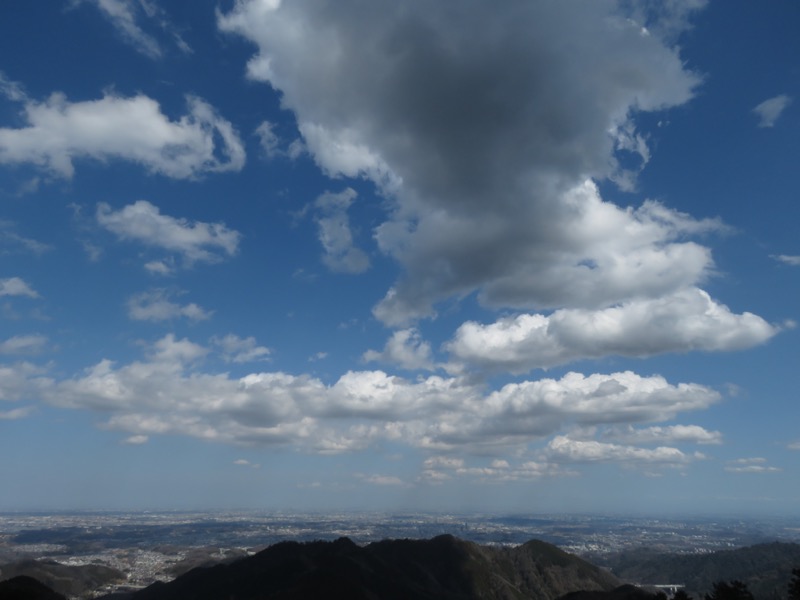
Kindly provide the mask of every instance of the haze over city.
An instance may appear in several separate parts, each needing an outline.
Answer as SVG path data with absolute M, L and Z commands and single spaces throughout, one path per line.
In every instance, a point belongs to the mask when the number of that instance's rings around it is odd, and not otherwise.
M 800 296 L 800 204 L 794 179 L 800 154 L 800 5 L 793 1 L 476 1 L 272 0 L 5 2 L 0 9 L 0 479 L 0 510 L 165 509 L 427 510 L 444 511 L 795 515 L 800 498 L 797 307 Z

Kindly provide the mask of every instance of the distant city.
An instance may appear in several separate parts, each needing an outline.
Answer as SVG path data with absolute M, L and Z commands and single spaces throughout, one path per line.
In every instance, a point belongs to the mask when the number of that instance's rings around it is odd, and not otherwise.
M 390 538 L 430 538 L 445 532 L 484 545 L 519 545 L 533 538 L 545 541 L 601 565 L 604 556 L 639 548 L 678 554 L 702 554 L 767 542 L 800 542 L 800 521 L 783 518 L 753 520 L 743 519 L 662 519 L 593 515 L 513 515 L 400 513 L 396 514 L 370 513 L 309 514 L 237 512 L 79 512 L 55 514 L 35 513 L 0 513 L 0 566 L 32 558 L 71 566 L 104 565 L 126 574 L 125 589 L 136 589 L 158 581 L 167 581 L 193 567 L 252 554 L 265 547 L 284 540 L 307 541 L 348 537 L 359 545 Z M 99 592 L 114 591 L 122 586 L 115 584 Z

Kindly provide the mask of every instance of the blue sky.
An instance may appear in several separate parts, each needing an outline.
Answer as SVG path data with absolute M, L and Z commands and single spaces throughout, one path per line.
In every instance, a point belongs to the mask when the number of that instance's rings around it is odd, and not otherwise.
M 78 0 L 6 3 L 0 10 L 0 395 L 0 509 L 202 508 L 660 512 L 794 514 L 800 495 L 800 409 L 795 388 L 800 257 L 796 171 L 800 136 L 800 8 L 793 2 L 501 2 L 241 1 Z

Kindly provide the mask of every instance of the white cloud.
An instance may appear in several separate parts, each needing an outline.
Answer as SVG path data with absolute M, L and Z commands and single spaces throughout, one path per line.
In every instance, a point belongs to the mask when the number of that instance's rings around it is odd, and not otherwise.
M 800 440 L 797 441 L 793 442 L 792 442 L 787 445 L 787 448 L 791 450 L 800 450 Z
M 259 469 L 261 465 L 257 463 L 253 463 L 246 459 L 238 459 L 234 461 L 233 460 L 233 464 L 239 466 L 246 466 L 255 469 Z
M 16 420 L 28 417 L 34 412 L 35 412 L 35 408 L 30 406 L 13 409 L 8 411 L 0 411 L 0 421 L 5 420 Z
M 273 159 L 281 157 L 285 157 L 291 160 L 295 160 L 306 151 L 304 143 L 301 139 L 295 139 L 284 147 L 284 143 L 280 136 L 276 133 L 274 123 L 264 120 L 256 129 L 254 133 L 258 136 L 264 155 L 267 159 Z
M 0 128 L 0 164 L 31 163 L 57 176 L 71 178 L 74 173 L 74 160 L 91 159 L 103 162 L 112 159 L 125 160 L 140 164 L 150 172 L 181 179 L 194 178 L 206 172 L 239 171 L 245 163 L 245 149 L 231 123 L 219 116 L 211 106 L 197 97 L 187 97 L 188 112 L 175 122 L 163 114 L 158 103 L 144 94 L 127 98 L 108 93 L 98 100 L 71 102 L 61 93 L 55 93 L 43 102 L 24 99 L 24 115 L 27 125 L 18 129 Z
M 42 352 L 48 341 L 46 336 L 38 334 L 30 335 L 17 335 L 0 342 L 0 354 L 9 355 L 27 355 L 38 354 Z
M 367 483 L 380 486 L 406 486 L 407 484 L 403 480 L 396 476 L 372 474 L 373 475 L 356 473 L 354 476 L 359 479 Z
M 506 460 L 500 459 L 492 460 L 488 467 L 484 464 L 471 466 L 466 466 L 463 460 L 438 456 L 424 460 L 423 468 L 420 478 L 423 482 L 437 484 L 455 477 L 472 479 L 485 483 L 502 482 L 537 479 L 547 477 L 570 475 L 575 474 L 564 469 L 559 465 L 543 457 L 535 461 L 527 460 L 520 462 L 516 460 L 513 464 Z
M 18 277 L 12 277 L 10 278 L 0 278 L 0 297 L 7 296 L 24 296 L 32 298 L 38 298 L 39 294 L 34 290 L 25 281 Z
M 268 82 L 281 92 L 284 106 L 294 111 L 310 154 L 330 176 L 369 177 L 391 201 L 388 219 L 374 231 L 380 250 L 399 262 L 405 271 L 375 310 L 376 317 L 395 327 L 434 313 L 436 302 L 477 292 L 486 306 L 522 308 L 605 307 L 636 298 L 656 297 L 700 282 L 713 266 L 708 249 L 685 238 L 720 226 L 715 222 L 698 221 L 649 202 L 637 210 L 623 210 L 602 200 L 590 180 L 620 176 L 618 152 L 635 153 L 646 163 L 650 152 L 634 121 L 638 112 L 660 110 L 686 102 L 701 79 L 686 70 L 678 52 L 660 31 L 680 29 L 688 12 L 676 6 L 655 12 L 648 36 L 612 3 L 531 3 L 499 6 L 460 2 L 456 8 L 414 0 L 381 11 L 361 0 L 343 0 L 334 11 L 313 2 L 278 3 L 252 0 L 237 3 L 230 12 L 219 16 L 219 27 L 253 41 L 259 49 L 248 65 L 249 77 Z
M 645 0 L 641 2 L 626 3 L 631 12 L 630 17 L 637 25 L 641 25 L 641 35 L 648 35 L 656 34 L 664 36 L 668 39 L 674 39 L 680 34 L 691 27 L 691 18 L 693 14 L 707 5 L 708 0 L 659 0 L 655 1 Z
M 191 364 L 203 357 L 208 353 L 207 349 L 186 339 L 180 340 L 176 340 L 173 334 L 168 334 L 153 344 L 148 356 L 151 361 L 156 361 L 168 366 L 173 369 Z
M 453 470 L 463 468 L 464 464 L 464 460 L 460 458 L 444 456 L 433 456 L 425 460 L 423 465 L 425 469 L 451 469 Z
M 51 246 L 30 238 L 25 237 L 15 231 L 15 227 L 14 223 L 8 221 L 0 220 L 0 255 L 10 253 L 25 252 L 40 255 L 51 249 Z M 2 246 L 8 249 L 2 251 Z
M 785 94 L 781 94 L 772 98 L 767 99 L 756 106 L 753 111 L 759 117 L 759 127 L 766 128 L 773 127 L 776 122 L 783 112 L 792 102 L 792 98 Z
M 347 211 L 357 195 L 353 189 L 348 188 L 339 193 L 326 192 L 319 197 L 314 204 L 316 211 L 315 220 L 318 226 L 319 238 L 324 250 L 323 261 L 331 271 L 356 274 L 362 273 L 368 269 L 370 265 L 369 259 L 365 253 L 354 245 L 353 236 Z
M 794 255 L 774 255 L 771 257 L 778 261 L 791 266 L 800 266 L 800 256 Z
M 82 0 L 93 5 L 107 18 L 119 33 L 125 42 L 131 45 L 139 52 L 151 59 L 157 59 L 162 57 L 164 53 L 162 44 L 152 35 L 144 30 L 143 25 L 155 25 L 182 53 L 191 54 L 192 50 L 171 23 L 163 9 L 151 0 Z
M 571 463 L 613 462 L 615 463 L 644 465 L 681 466 L 704 457 L 700 454 L 688 455 L 674 447 L 660 446 L 654 449 L 641 448 L 633 446 L 626 446 L 595 441 L 574 440 L 564 436 L 557 436 L 548 444 L 547 454 L 550 459 L 560 462 Z
M 399 179 L 382 159 L 367 146 L 357 141 L 357 133 L 348 129 L 332 132 L 322 125 L 315 123 L 301 123 L 300 130 L 304 140 L 304 149 L 310 152 L 321 169 L 328 175 L 332 177 L 346 176 L 355 178 L 361 176 L 368 177 L 386 190 L 395 190 L 399 184 Z
M 216 262 L 222 260 L 224 256 L 232 256 L 236 254 L 241 236 L 239 232 L 228 228 L 222 223 L 190 222 L 186 219 L 176 218 L 161 214 L 159 208 L 145 200 L 140 200 L 115 212 L 106 202 L 97 204 L 96 220 L 101 226 L 116 234 L 120 239 L 138 242 L 181 255 L 186 263 L 190 265 L 196 262 Z M 171 269 L 167 261 L 148 262 L 148 271 L 167 274 Z
M 162 51 L 156 39 L 144 32 L 137 23 L 137 3 L 133 0 L 90 0 L 111 22 L 127 42 L 136 48 L 141 53 L 151 58 L 158 58 L 162 55 Z
M 157 341 L 146 353 L 146 359 L 118 366 L 105 359 L 77 377 L 58 382 L 35 379 L 37 396 L 58 406 L 102 411 L 106 416 L 105 426 L 135 435 L 177 434 L 233 444 L 284 445 L 308 452 L 331 454 L 363 450 L 385 441 L 449 455 L 426 466 L 437 472 L 455 467 L 472 468 L 462 460 L 469 455 L 493 455 L 500 460 L 535 450 L 533 446 L 569 427 L 618 426 L 667 421 L 680 413 L 702 409 L 719 400 L 719 393 L 697 384 L 670 384 L 660 376 L 644 377 L 628 372 L 584 376 L 573 372 L 561 378 L 510 384 L 490 393 L 480 384 L 468 378 L 430 376 L 410 381 L 378 371 L 347 372 L 329 386 L 311 375 L 294 375 L 282 372 L 254 372 L 236 379 L 225 373 L 204 373 L 199 368 L 209 349 L 171 335 Z M 8 373 L 9 388 L 25 393 L 19 375 Z M 505 469 L 499 464 L 486 468 Z
M 714 445 L 722 443 L 722 434 L 718 431 L 710 431 L 696 425 L 672 425 L 670 426 L 657 426 L 641 429 L 637 429 L 630 426 L 611 429 L 604 434 L 604 438 L 631 444 L 640 444 L 665 443 L 669 444 L 680 443 L 694 443 L 704 445 Z
M 23 86 L 18 82 L 9 80 L 5 74 L 0 70 L 0 93 L 9 100 L 16 102 L 25 102 L 28 98 L 27 94 Z
M 725 471 L 736 473 L 757 473 L 778 472 L 782 471 L 782 469 L 768 465 L 766 459 L 762 457 L 756 457 L 752 458 L 744 458 L 728 461 Z
M 255 130 L 256 135 L 259 137 L 261 146 L 267 158 L 271 159 L 281 155 L 280 144 L 280 138 L 274 131 L 274 124 L 268 121 L 263 121 Z
M 133 435 L 123 440 L 123 443 L 127 445 L 143 445 L 149 441 L 149 436 L 145 435 Z
M 219 347 L 223 358 L 226 362 L 241 363 L 269 360 L 269 356 L 271 352 L 269 348 L 262 346 L 258 346 L 254 337 L 242 338 L 232 334 L 219 338 L 212 338 L 212 343 Z
M 467 322 L 460 326 L 453 339 L 445 346 L 459 362 L 483 369 L 521 373 L 537 368 L 546 368 L 580 359 L 618 355 L 642 357 L 668 352 L 684 352 L 692 350 L 719 351 L 738 350 L 763 343 L 780 330 L 752 313 L 733 314 L 728 308 L 713 301 L 706 292 L 696 288 L 687 288 L 659 298 L 631 300 L 619 306 L 600 310 L 560 309 L 547 316 L 540 314 L 526 314 L 505 318 L 489 325 Z
M 164 289 L 154 289 L 133 296 L 127 301 L 128 317 L 134 320 L 147 321 L 161 321 L 179 318 L 187 318 L 194 321 L 205 320 L 210 318 L 213 312 L 206 310 L 194 303 L 183 305 L 170 301 L 171 296 L 170 292 Z
M 164 276 L 171 275 L 174 271 L 174 265 L 165 260 L 156 260 L 145 263 L 144 269 L 153 274 Z
M 382 351 L 369 350 L 363 354 L 363 358 L 366 362 L 379 361 L 395 365 L 404 369 L 413 370 L 421 369 L 433 370 L 432 354 L 430 344 L 424 341 L 417 330 L 412 328 L 393 332 Z
M 52 381 L 45 379 L 41 368 L 27 362 L 19 362 L 15 364 L 0 364 L 0 401 L 16 402 L 25 399 L 32 399 L 38 397 L 40 390 L 46 389 L 52 385 Z

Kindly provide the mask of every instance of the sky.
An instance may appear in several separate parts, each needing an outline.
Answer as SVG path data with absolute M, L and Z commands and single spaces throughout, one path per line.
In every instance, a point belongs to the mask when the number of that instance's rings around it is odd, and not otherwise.
M 0 510 L 201 509 L 552 512 L 796 515 L 800 499 L 800 406 L 797 394 L 800 205 L 796 182 L 800 139 L 800 4 L 789 0 L 758 3 L 741 0 L 432 1 L 316 0 L 55 0 L 2 3 L 0 15 Z

